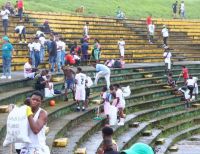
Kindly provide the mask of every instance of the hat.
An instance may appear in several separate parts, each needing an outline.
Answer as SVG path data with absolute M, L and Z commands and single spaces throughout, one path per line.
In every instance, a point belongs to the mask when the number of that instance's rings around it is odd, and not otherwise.
M 5 35 L 2 39 L 5 41 L 9 41 L 9 38 L 6 36 Z
M 126 150 L 122 151 L 122 153 L 129 154 L 154 154 L 154 152 L 152 148 L 148 145 L 143 143 L 137 143 L 133 145 L 132 144 L 131 148 L 130 148 Z

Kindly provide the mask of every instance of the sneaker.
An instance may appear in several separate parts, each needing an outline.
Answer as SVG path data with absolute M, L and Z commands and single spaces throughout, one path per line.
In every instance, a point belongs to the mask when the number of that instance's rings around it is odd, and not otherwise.
M 85 111 L 85 107 L 82 107 L 82 111 Z
M 76 109 L 76 111 L 80 111 L 80 107 L 78 106 Z
M 24 43 L 27 43 L 27 41 L 24 41 Z
M 22 44 L 22 41 L 18 42 L 21 44 Z
M 8 79 L 11 79 L 11 76 L 8 76 Z
M 4 75 L 3 74 L 0 78 L 1 79 L 6 79 L 6 76 Z

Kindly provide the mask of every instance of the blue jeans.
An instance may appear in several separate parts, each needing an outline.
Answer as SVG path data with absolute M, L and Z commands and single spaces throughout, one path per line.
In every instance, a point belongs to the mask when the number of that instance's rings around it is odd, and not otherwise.
M 11 57 L 6 58 L 8 57 L 2 57 L 3 59 L 3 75 L 8 76 L 12 75 L 11 74 Z
M 57 60 L 56 61 L 58 69 L 58 73 L 61 69 L 61 51 L 57 51 Z
M 54 72 L 55 64 L 56 64 L 57 56 L 56 55 L 54 56 L 50 56 L 49 58 L 49 62 L 51 66 L 51 71 Z
M 43 47 L 41 47 L 40 54 L 40 61 L 43 62 L 44 60 L 45 52 L 45 48 Z
M 35 61 L 35 68 L 37 68 L 39 66 L 40 62 L 40 52 L 38 51 L 34 51 Z
M 61 65 L 64 66 L 65 64 L 65 51 L 63 49 L 61 52 Z
M 34 51 L 30 51 L 30 56 L 32 60 L 32 66 L 35 67 L 35 58 Z

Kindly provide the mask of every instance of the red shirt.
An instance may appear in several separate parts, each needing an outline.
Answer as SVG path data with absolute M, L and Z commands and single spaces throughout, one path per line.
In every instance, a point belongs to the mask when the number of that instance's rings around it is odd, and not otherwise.
M 188 69 L 187 68 L 183 68 L 182 70 L 183 76 L 184 79 L 188 79 L 189 77 Z
M 152 20 L 150 16 L 148 18 L 147 16 L 146 24 L 149 25 L 152 23 Z
M 18 1 L 17 5 L 18 9 L 24 8 L 23 7 L 23 1 Z
M 65 56 L 65 60 L 71 64 L 75 64 L 75 60 L 72 55 L 69 54 Z

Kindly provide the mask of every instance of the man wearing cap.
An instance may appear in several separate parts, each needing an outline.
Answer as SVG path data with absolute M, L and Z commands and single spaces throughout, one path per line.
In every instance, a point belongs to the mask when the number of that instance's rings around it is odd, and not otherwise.
M 3 39 L 2 52 L 3 69 L 3 74 L 0 78 L 3 79 L 7 79 L 5 78 L 11 79 L 11 63 L 12 57 L 13 47 L 11 43 L 9 42 L 9 38 L 6 36 L 5 36 L 1 39 Z
M 163 28 L 161 32 L 163 37 L 163 42 L 164 46 L 167 46 L 167 40 L 169 36 L 169 32 L 166 26 L 167 25 L 163 25 Z
M 154 154 L 154 152 L 152 148 L 148 145 L 143 143 L 137 143 L 133 145 L 128 149 L 121 152 L 123 153 L 120 154 Z

